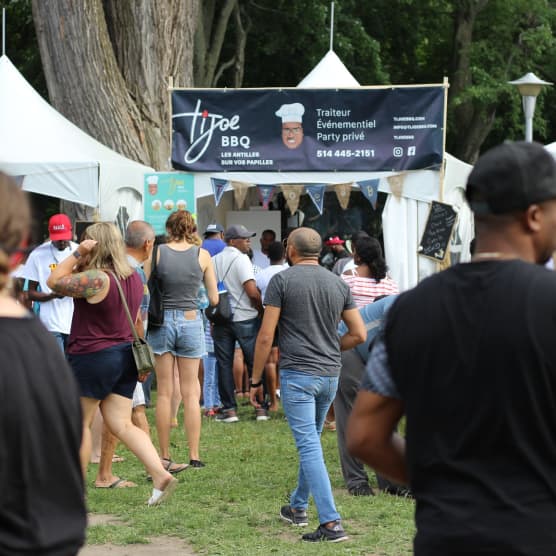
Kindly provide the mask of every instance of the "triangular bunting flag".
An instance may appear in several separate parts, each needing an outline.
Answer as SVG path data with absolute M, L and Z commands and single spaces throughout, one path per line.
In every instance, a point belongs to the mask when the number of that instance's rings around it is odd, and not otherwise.
M 345 183 L 341 184 L 338 184 L 334 186 L 335 191 L 340 205 L 343 210 L 347 209 L 349 204 L 351 188 L 351 183 Z
M 315 184 L 313 185 L 306 185 L 305 189 L 307 194 L 309 195 L 315 206 L 322 216 L 323 210 L 324 197 L 326 186 L 325 184 Z
M 215 205 L 218 206 L 224 192 L 229 182 L 226 180 L 214 178 L 210 178 L 213 189 L 213 193 L 215 198 Z
M 398 199 L 400 199 L 403 193 L 403 189 L 405 178 L 405 174 L 399 174 L 391 176 L 387 178 L 391 192 Z
M 264 208 L 267 209 L 270 201 L 272 199 L 275 187 L 274 185 L 257 185 L 257 190 L 262 203 Z
M 285 185 L 283 184 L 280 186 L 291 214 L 294 215 L 298 208 L 300 199 L 300 195 L 303 187 L 299 185 Z
M 250 184 L 245 182 L 232 181 L 231 184 L 234 190 L 234 196 L 238 210 L 243 207 Z
M 366 199 L 371 203 L 372 207 L 376 210 L 377 201 L 378 193 L 379 179 L 365 180 L 357 183 Z

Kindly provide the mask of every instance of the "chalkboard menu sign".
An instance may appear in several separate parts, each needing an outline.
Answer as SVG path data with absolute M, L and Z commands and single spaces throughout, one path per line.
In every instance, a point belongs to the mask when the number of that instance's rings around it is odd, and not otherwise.
M 445 257 L 450 239 L 456 219 L 457 214 L 451 205 L 446 204 L 433 201 L 429 215 L 421 241 L 417 252 L 422 255 L 439 261 L 443 261 Z

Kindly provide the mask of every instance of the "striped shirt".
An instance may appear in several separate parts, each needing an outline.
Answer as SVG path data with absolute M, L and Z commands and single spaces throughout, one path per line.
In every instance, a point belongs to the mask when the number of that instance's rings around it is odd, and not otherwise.
M 382 280 L 378 281 L 373 278 L 363 277 L 355 275 L 348 275 L 342 274 L 341 278 L 347 283 L 350 288 L 357 307 L 362 307 L 374 301 L 376 297 L 387 295 L 399 294 L 399 289 L 395 281 L 388 277 L 383 278 Z

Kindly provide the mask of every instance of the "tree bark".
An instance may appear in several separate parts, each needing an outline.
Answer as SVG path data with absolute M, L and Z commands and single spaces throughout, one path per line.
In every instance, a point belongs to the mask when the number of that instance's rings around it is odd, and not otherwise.
M 174 76 L 176 86 L 190 86 L 193 81 L 193 40 L 199 12 L 199 0 L 159 0 L 155 2 L 147 0 L 98 0 L 77 1 L 66 0 L 32 0 L 33 16 L 51 102 L 56 109 L 96 139 L 126 156 L 159 169 L 169 169 L 170 147 L 170 114 L 168 89 L 168 76 Z
M 215 0 L 204 0 L 202 8 L 201 21 L 197 28 L 197 33 L 195 37 L 195 87 L 215 87 L 215 77 L 220 76 L 222 72 L 217 70 L 224 41 L 231 16 L 235 8 L 238 8 L 238 0 L 225 0 L 223 6 L 217 11 Z
M 472 82 L 470 59 L 473 36 L 473 30 L 477 16 L 486 6 L 489 0 L 463 0 L 457 4 L 454 26 L 454 37 L 452 63 L 452 79 L 450 85 L 450 97 L 455 100 Z M 456 156 L 470 163 L 474 162 L 478 156 L 481 145 L 491 128 L 495 113 L 495 108 L 484 108 L 477 112 L 474 102 L 471 100 L 455 105 L 452 109 L 454 124 L 459 136 L 467 138 L 465 143 L 461 142 L 451 146 L 451 151 Z

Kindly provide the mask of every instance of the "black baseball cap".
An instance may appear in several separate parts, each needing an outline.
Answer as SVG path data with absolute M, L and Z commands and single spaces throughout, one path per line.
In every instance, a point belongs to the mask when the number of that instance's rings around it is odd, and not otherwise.
M 252 232 L 248 230 L 245 226 L 241 225 L 232 225 L 226 229 L 225 236 L 225 240 L 227 241 L 231 239 L 244 239 L 254 237 L 256 234 L 256 232 Z
M 466 198 L 473 212 L 478 215 L 491 214 L 502 214 L 526 210 L 530 205 L 556 198 L 556 162 L 551 154 L 539 143 L 519 141 L 521 142 L 508 142 L 493 148 L 481 156 L 468 177 L 466 189 Z

